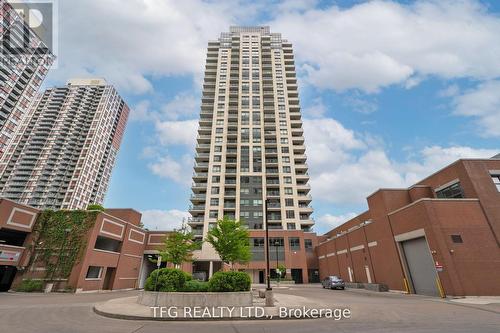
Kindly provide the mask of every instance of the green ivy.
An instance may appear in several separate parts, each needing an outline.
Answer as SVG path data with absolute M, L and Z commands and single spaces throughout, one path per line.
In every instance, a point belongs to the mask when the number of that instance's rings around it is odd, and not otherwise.
M 62 210 L 58 211 L 44 210 L 38 217 L 33 230 L 34 240 L 31 247 L 31 258 L 30 267 L 37 263 L 41 262 L 46 269 L 46 274 L 45 278 L 68 278 L 74 265 L 80 261 L 86 247 L 88 231 L 95 225 L 97 215 L 101 212 L 97 211 L 73 210 Z

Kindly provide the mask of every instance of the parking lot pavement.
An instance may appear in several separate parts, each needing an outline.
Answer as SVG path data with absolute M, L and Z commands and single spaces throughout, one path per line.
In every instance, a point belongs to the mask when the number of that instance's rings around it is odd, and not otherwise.
M 1 332 L 15 333 L 100 332 L 140 333 L 145 332 L 231 332 L 247 333 L 254 332 L 302 332 L 306 331 L 323 332 L 488 332 L 497 333 L 500 326 L 500 312 L 495 304 L 483 305 L 479 308 L 465 304 L 454 304 L 434 298 L 415 295 L 404 295 L 393 293 L 378 293 L 359 290 L 324 290 L 318 285 L 291 286 L 287 289 L 275 289 L 275 293 L 295 295 L 313 299 L 319 308 L 349 307 L 353 318 L 336 321 L 330 318 L 299 320 L 264 321 L 162 322 L 121 320 L 102 317 L 92 311 L 92 304 L 114 298 L 132 296 L 136 295 L 138 291 L 83 294 L 44 294 L 0 293 L 0 314 Z

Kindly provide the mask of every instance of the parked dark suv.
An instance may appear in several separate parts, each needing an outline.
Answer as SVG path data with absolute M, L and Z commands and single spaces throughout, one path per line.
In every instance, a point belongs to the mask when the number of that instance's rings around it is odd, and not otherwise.
M 329 276 L 322 280 L 322 286 L 323 288 L 336 289 L 342 289 L 342 291 L 345 287 L 345 284 L 343 280 L 340 277 L 336 276 Z

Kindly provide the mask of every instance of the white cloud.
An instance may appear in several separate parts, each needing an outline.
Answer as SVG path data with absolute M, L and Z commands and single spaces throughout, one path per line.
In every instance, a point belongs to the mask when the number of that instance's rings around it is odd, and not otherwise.
M 169 179 L 177 183 L 184 185 L 189 185 L 191 182 L 191 175 L 193 168 L 193 160 L 192 156 L 188 155 L 184 155 L 179 159 L 175 159 L 168 155 L 159 158 L 154 162 L 150 163 L 149 166 L 150 170 L 156 175 L 166 179 Z
M 490 158 L 497 154 L 499 150 L 489 149 L 479 149 L 463 146 L 442 147 L 440 146 L 429 146 L 431 147 L 426 147 L 420 151 L 418 156 L 411 160 L 406 162 L 401 165 L 396 167 L 404 176 L 406 185 L 410 185 L 435 172 L 449 164 L 461 158 Z
M 242 7 L 231 2 L 208 2 L 199 0 L 185 1 L 167 0 L 163 1 L 149 0 L 140 1 L 99 0 L 59 1 L 60 26 L 59 33 L 59 69 L 50 72 L 50 81 L 65 82 L 68 77 L 97 75 L 103 77 L 123 90 L 135 93 L 144 93 L 153 90 L 149 77 L 155 77 L 190 74 L 200 75 L 203 71 L 207 41 L 215 39 L 222 31 L 226 31 L 232 22 L 237 22 L 243 14 L 251 15 L 253 9 L 249 7 L 246 12 L 242 11 Z
M 199 109 L 200 102 L 200 98 L 194 96 L 186 93 L 182 93 L 177 95 L 173 99 L 163 106 L 161 111 L 164 116 L 168 119 L 175 119 L 187 117 L 191 118 L 194 115 L 198 113 Z
M 150 230 L 165 230 L 169 231 L 178 228 L 182 227 L 183 220 L 186 220 L 190 216 L 188 212 L 182 211 L 176 209 L 168 210 L 146 210 L 142 211 L 142 221 L 146 228 Z
M 318 218 L 317 218 L 315 227 L 318 229 L 328 231 L 348 221 L 358 215 L 350 211 L 350 213 L 339 215 L 335 215 L 327 214 L 323 215 Z
M 304 124 L 308 158 L 308 163 L 310 167 L 312 193 L 314 200 L 339 204 L 364 204 L 367 196 L 380 188 L 395 187 L 407 187 L 460 158 L 489 158 L 496 154 L 497 150 L 487 149 L 477 149 L 465 146 L 454 146 L 450 147 L 432 146 L 426 147 L 401 161 L 391 160 L 384 146 L 377 139 L 367 135 L 363 136 L 351 130 L 347 129 L 334 119 L 328 118 L 313 119 L 305 119 Z
M 129 120 L 132 121 L 148 121 L 153 119 L 153 115 L 150 109 L 151 107 L 151 102 L 148 100 L 142 100 L 135 104 L 131 109 Z
M 365 147 L 365 143 L 355 136 L 354 131 L 346 129 L 344 126 L 334 119 L 330 118 L 321 118 L 317 119 L 304 119 L 304 135 L 306 139 L 308 162 L 318 170 L 325 170 L 338 167 L 349 159 L 348 151 L 353 150 L 357 150 Z
M 348 96 L 344 99 L 344 104 L 354 111 L 359 113 L 366 114 L 370 114 L 378 110 L 378 106 L 377 102 L 366 97 L 367 96 L 363 97 L 359 94 L 355 93 Z
M 483 136 L 496 137 L 500 136 L 500 80 L 490 81 L 479 84 L 476 88 L 467 91 L 461 94 L 456 95 L 453 100 L 454 109 L 454 114 L 467 117 L 473 117 L 481 129 L 478 133 Z
M 403 84 L 410 88 L 427 76 L 437 76 L 445 79 L 466 77 L 483 80 L 498 77 L 500 73 L 500 18 L 486 10 L 479 2 L 466 0 L 456 1 L 447 0 L 437 1 L 430 0 L 404 5 L 389 1 L 371 1 L 343 9 L 333 6 L 322 9 L 310 9 L 305 11 L 285 13 L 276 17 L 270 24 L 275 31 L 281 32 L 293 43 L 299 65 L 301 64 L 307 75 L 307 80 L 318 87 L 338 90 L 359 89 L 369 92 L 375 92 L 384 87 L 394 84 Z
M 196 141 L 196 134 L 198 127 L 198 120 L 183 120 L 181 121 L 158 121 L 155 126 L 157 133 L 157 137 L 159 141 L 162 145 L 185 145 L 193 148 Z
M 303 109 L 302 114 L 303 112 L 303 116 L 316 118 L 317 117 L 322 117 L 326 114 L 327 110 L 327 109 L 320 97 L 313 99 L 313 103 L 307 107 Z

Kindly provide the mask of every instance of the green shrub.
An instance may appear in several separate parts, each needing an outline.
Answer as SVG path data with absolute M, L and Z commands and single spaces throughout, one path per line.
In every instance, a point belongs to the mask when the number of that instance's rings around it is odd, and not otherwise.
M 188 273 L 183 271 L 183 272 L 185 276 L 185 281 L 188 282 L 186 281 L 191 281 L 192 279 L 192 275 Z
M 39 280 L 26 279 L 21 282 L 21 283 L 16 289 L 16 291 L 23 292 L 38 292 L 43 290 L 43 285 L 44 287 L 43 281 Z
M 105 209 L 102 205 L 96 204 L 90 204 L 88 205 L 86 210 L 93 210 L 104 211 Z
M 213 275 L 209 280 L 208 285 L 209 291 L 214 292 L 229 292 L 248 291 L 250 290 L 251 282 L 250 276 L 244 272 L 228 271 L 226 272 L 218 272 Z
M 169 292 L 180 291 L 184 287 L 186 280 L 186 273 L 178 269 L 169 268 L 155 269 L 146 280 L 145 287 L 146 291 L 155 291 Z
M 193 280 L 189 280 L 191 281 L 186 281 L 186 282 L 182 290 L 184 292 L 207 292 L 208 290 L 208 282 Z

